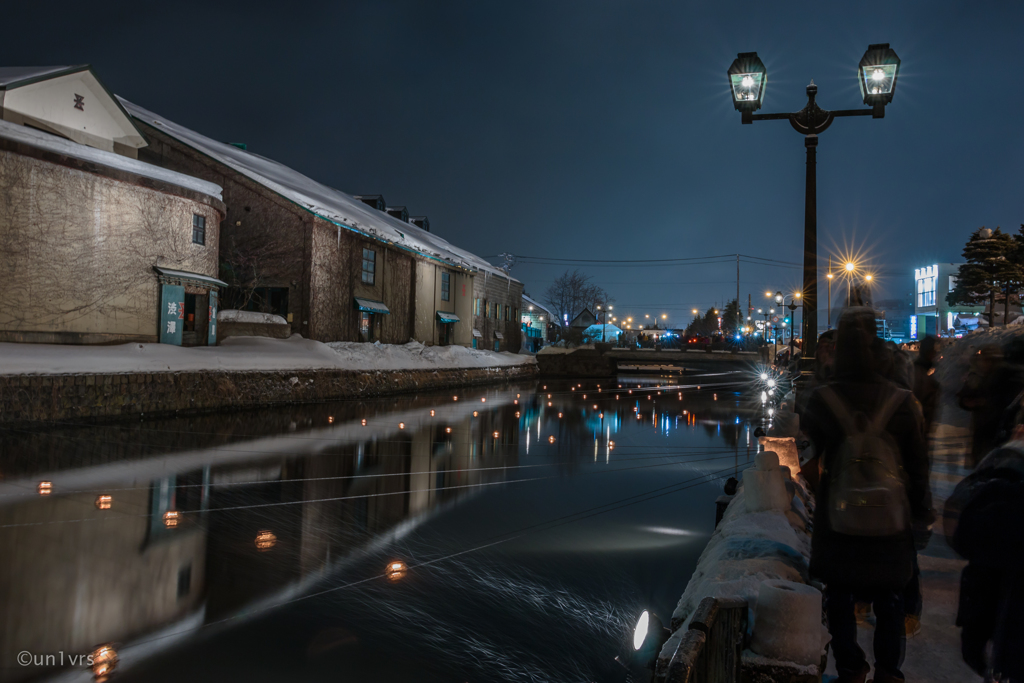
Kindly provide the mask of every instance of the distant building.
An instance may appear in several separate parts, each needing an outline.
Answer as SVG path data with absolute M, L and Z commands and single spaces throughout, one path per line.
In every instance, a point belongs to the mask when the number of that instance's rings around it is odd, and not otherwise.
M 884 327 L 885 337 L 900 341 L 910 340 L 910 320 L 915 312 L 913 292 L 902 298 L 897 298 L 874 301 L 873 303 L 880 329 Z
M 939 263 L 915 269 L 915 294 L 914 311 L 910 320 L 909 339 L 920 339 L 926 335 L 947 336 L 959 328 L 963 329 L 963 319 L 977 321 L 979 314 L 984 310 L 984 306 L 950 306 L 947 302 L 947 294 L 955 288 L 960 263 Z M 962 324 L 956 324 L 959 317 Z M 971 327 L 977 327 L 977 322 Z
M 137 341 L 192 345 L 216 344 L 216 316 L 219 295 L 225 283 L 218 279 L 220 227 L 225 211 L 219 185 L 137 159 L 148 143 L 130 115 L 87 66 L 22 68 L 0 67 L 0 281 L 0 341 L 86 344 Z
M 408 222 L 404 207 L 388 207 L 381 195 L 352 196 L 321 184 L 282 164 L 231 145 L 211 139 L 128 102 L 121 101 L 151 142 L 144 155 L 155 163 L 221 183 L 226 207 L 221 250 L 222 278 L 231 285 L 227 304 L 284 316 L 295 332 L 319 341 L 361 341 L 400 344 L 415 339 L 427 344 L 471 346 L 474 342 L 473 300 L 483 279 L 493 281 L 500 272 L 489 263 Z M 508 302 L 517 301 L 522 285 L 509 291 Z
M 596 316 L 585 307 L 570 323 L 570 328 L 580 329 L 584 329 L 598 323 Z
M 474 306 L 473 347 L 501 351 L 519 352 L 522 336 L 520 317 L 521 313 L 523 284 L 517 280 L 505 275 L 503 271 L 493 268 L 477 274 L 473 282 Z
M 524 294 L 522 298 L 522 309 L 521 316 L 522 332 L 524 336 L 523 344 L 528 346 L 529 350 L 535 352 L 549 341 L 549 331 L 552 327 L 552 321 L 556 321 L 556 316 L 544 305 Z

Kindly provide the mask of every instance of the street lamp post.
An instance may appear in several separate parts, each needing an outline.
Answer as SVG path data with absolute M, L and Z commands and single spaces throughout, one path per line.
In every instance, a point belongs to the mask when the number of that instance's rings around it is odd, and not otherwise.
M 807 160 L 806 177 L 803 276 L 804 310 L 803 322 L 805 346 L 804 350 L 805 358 L 812 358 L 816 351 L 817 323 L 817 237 L 816 214 L 816 151 L 819 134 L 825 131 L 837 117 L 870 115 L 874 118 L 883 118 L 886 105 L 892 100 L 898 75 L 900 60 L 888 43 L 870 45 L 859 63 L 858 78 L 862 98 L 868 109 L 825 111 L 816 104 L 817 87 L 812 82 L 807 87 L 808 105 L 798 113 L 754 114 L 760 108 L 763 101 L 767 82 L 767 70 L 755 52 L 740 53 L 727 72 L 735 108 L 741 112 L 741 123 L 750 124 L 757 120 L 788 120 L 796 131 L 804 135 Z
M 785 303 L 786 296 L 781 291 L 777 291 L 774 298 L 775 301 L 778 306 L 788 308 L 791 316 L 794 320 L 796 308 L 801 308 L 794 302 L 802 297 L 799 292 L 793 294 L 789 304 Z M 794 345 L 794 335 L 795 325 L 791 319 L 790 326 L 790 359 L 792 361 Z M 806 302 L 806 298 L 803 307 L 803 318 L 806 319 L 807 315 Z M 804 352 L 806 353 L 806 346 L 809 338 L 803 337 Z
M 827 275 L 828 296 L 827 305 L 827 314 L 828 320 L 827 325 L 827 329 L 831 330 L 831 286 L 833 278 L 832 267 L 832 258 L 830 254 L 829 259 L 829 265 Z

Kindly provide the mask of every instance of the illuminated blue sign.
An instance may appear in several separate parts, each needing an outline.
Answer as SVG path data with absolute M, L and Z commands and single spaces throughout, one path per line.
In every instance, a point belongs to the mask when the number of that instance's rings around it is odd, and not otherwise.
M 910 316 L 910 333 L 909 337 L 916 340 L 918 336 L 917 327 L 917 316 Z

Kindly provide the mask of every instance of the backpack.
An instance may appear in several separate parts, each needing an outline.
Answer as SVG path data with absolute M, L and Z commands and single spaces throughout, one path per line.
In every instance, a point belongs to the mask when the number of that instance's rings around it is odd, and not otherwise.
M 832 460 L 828 490 L 828 518 L 830 527 L 837 533 L 857 536 L 880 537 L 891 536 L 904 532 L 909 526 L 910 512 L 898 447 L 885 427 L 910 392 L 898 389 L 891 392 L 873 418 L 859 412 L 854 415 L 841 398 L 828 386 L 820 388 L 821 395 L 838 420 L 846 436 Z

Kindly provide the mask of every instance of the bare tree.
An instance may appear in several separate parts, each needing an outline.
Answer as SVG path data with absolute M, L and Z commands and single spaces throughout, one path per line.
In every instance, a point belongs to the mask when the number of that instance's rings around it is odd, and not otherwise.
M 571 271 L 567 271 L 556 279 L 546 291 L 544 300 L 558 317 L 558 323 L 563 326 L 570 322 L 585 308 L 596 314 L 598 305 L 603 307 L 614 301 L 603 288 L 593 283 L 591 276 L 576 269 Z
M 244 233 L 228 229 L 222 237 L 224 245 L 220 267 L 222 275 L 234 292 L 228 304 L 246 310 L 251 300 L 260 311 L 267 302 L 261 300 L 257 293 L 260 289 L 287 279 L 297 266 L 300 252 L 296 248 L 296 237 L 285 230 L 258 229 Z

